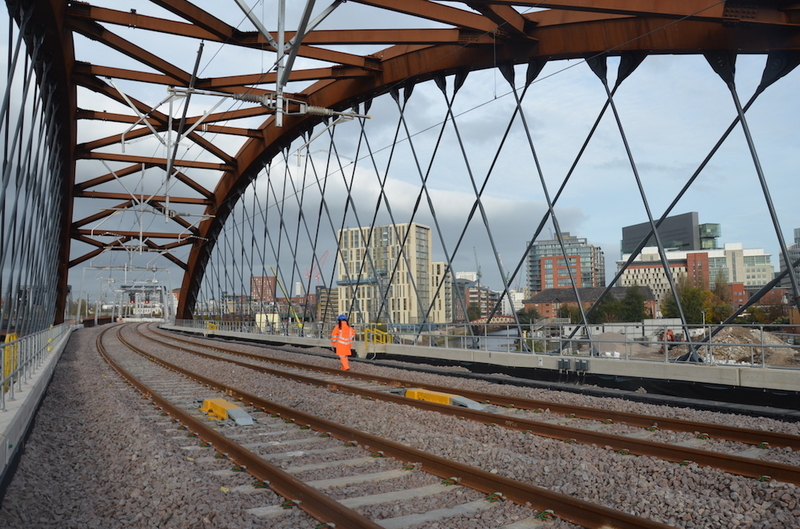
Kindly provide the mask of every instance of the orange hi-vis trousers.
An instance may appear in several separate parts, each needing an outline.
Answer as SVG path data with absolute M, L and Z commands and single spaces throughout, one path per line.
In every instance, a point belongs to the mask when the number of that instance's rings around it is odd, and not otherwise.
M 339 359 L 341 363 L 341 369 L 344 370 L 349 370 L 349 364 L 348 355 L 338 355 Z

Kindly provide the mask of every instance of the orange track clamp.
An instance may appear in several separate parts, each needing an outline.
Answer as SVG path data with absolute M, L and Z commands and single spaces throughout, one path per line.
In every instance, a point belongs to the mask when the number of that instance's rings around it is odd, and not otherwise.
M 199 410 L 207 414 L 212 418 L 220 420 L 226 420 L 229 418 L 235 421 L 237 425 L 253 425 L 253 419 L 240 407 L 219 397 L 218 399 L 205 399 Z

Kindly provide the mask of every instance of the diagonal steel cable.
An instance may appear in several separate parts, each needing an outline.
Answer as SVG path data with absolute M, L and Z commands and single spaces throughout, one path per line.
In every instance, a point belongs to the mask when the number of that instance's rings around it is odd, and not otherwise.
M 478 200 L 482 195 L 488 183 L 490 177 L 498 160 L 503 146 L 509 135 L 518 112 L 518 107 L 512 111 L 512 115 L 502 137 L 480 189 L 477 194 L 477 198 L 473 203 L 469 213 L 454 247 L 453 252 L 448 258 L 448 265 L 452 271 L 451 259 L 455 257 L 466 234 L 469 225 L 478 207 Z M 455 92 L 460 87 L 460 83 L 457 77 Z M 477 342 L 473 337 L 473 348 L 477 347 Z M 463 313 L 466 318 L 467 312 L 466 307 L 463 307 Z M 471 334 L 472 332 L 472 326 L 467 326 Z M 458 291 L 455 281 L 454 282 L 454 290 Z M 438 285 L 437 292 L 440 290 L 442 285 Z M 526 86 L 523 92 L 523 96 L 528 87 Z M 432 203 L 429 198 L 429 203 L 432 208 Z M 445 245 L 445 254 L 447 254 Z
M 454 92 L 452 98 L 448 98 L 444 84 L 438 83 L 447 107 L 447 113 L 452 123 L 453 128 L 472 187 L 476 197 L 476 203 L 494 255 L 503 284 L 503 294 L 490 312 L 487 320 L 487 324 L 491 322 L 491 319 L 502 303 L 504 298 L 510 299 L 509 289 L 508 287 L 509 283 L 505 273 L 503 264 L 498 251 L 481 197 L 486 184 L 491 173 L 488 174 L 480 191 L 478 189 L 473 171 L 464 145 L 462 139 L 452 107 L 456 92 Z M 519 336 L 522 336 L 522 332 L 517 315 L 512 302 L 512 313 Z M 514 85 L 513 76 L 509 84 Z M 518 98 L 517 103 L 519 106 L 521 103 Z M 513 72 L 513 67 L 508 71 Z M 515 88 L 515 97 L 518 97 L 516 93 Z
M 789 56 L 784 52 L 772 52 L 768 56 L 760 84 L 743 109 L 745 113 L 764 91 L 775 82 L 793 70 L 800 61 L 800 53 Z M 704 169 L 740 121 L 738 114 L 720 137 L 666 209 L 655 225 L 656 229 L 662 224 Z M 628 268 L 653 234 L 652 227 L 630 254 L 628 259 L 618 271 L 613 279 L 599 297 L 598 302 L 605 296 Z M 596 304 L 587 312 L 587 317 L 592 314 Z
M 713 68 L 726 84 L 730 92 L 748 148 L 764 198 L 782 254 L 788 265 L 789 253 L 783 235 L 776 210 L 770 194 L 769 188 L 747 120 L 736 89 L 734 76 L 735 64 L 735 55 L 731 53 L 719 52 L 706 54 L 707 59 Z M 789 277 L 793 292 L 796 306 L 800 311 L 800 292 L 793 268 L 790 268 Z
M 655 223 L 643 185 L 628 141 L 606 77 L 606 57 L 597 57 L 590 59 L 587 63 L 600 80 L 604 87 L 629 161 L 648 219 L 654 237 L 665 274 L 675 299 L 685 336 L 689 337 L 689 330 L 684 312 L 680 302 L 672 271 L 661 239 L 656 228 Z M 699 361 L 700 357 L 693 351 L 689 358 L 693 361 Z

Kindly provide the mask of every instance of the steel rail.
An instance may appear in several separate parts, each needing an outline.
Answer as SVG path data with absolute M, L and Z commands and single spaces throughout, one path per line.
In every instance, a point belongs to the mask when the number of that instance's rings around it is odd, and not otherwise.
M 246 467 L 247 471 L 258 479 L 268 481 L 271 489 L 288 500 L 300 500 L 299 507 L 313 517 L 322 522 L 334 523 L 342 527 L 365 529 L 381 529 L 380 525 L 356 512 L 278 468 L 272 465 L 264 459 L 231 440 L 169 401 L 134 377 L 112 359 L 102 344 L 102 338 L 110 328 L 101 332 L 96 339 L 96 347 L 105 361 L 126 380 L 148 398 L 195 433 L 204 441 L 211 443 L 219 452 L 224 453 L 238 464 Z M 117 326 L 117 339 L 128 347 L 152 361 L 156 360 L 152 356 L 125 341 L 120 334 L 122 326 Z M 164 367 L 174 369 L 166 363 L 156 362 Z
M 495 425 L 570 442 L 603 446 L 628 454 L 643 455 L 680 463 L 693 462 L 699 465 L 712 467 L 729 473 L 756 478 L 769 478 L 800 485 L 800 467 L 745 457 L 650 441 L 641 439 L 532 420 L 407 398 L 385 392 L 370 390 L 344 384 L 340 384 L 292 373 L 285 372 L 206 354 L 145 337 L 160 344 L 204 357 L 224 361 L 265 373 L 320 387 L 339 390 L 376 400 L 386 401 L 474 421 L 489 425 Z
M 522 409 L 533 410 L 549 408 L 552 413 L 573 414 L 578 418 L 605 421 L 610 419 L 614 422 L 645 428 L 656 426 L 660 429 L 680 432 L 703 433 L 715 438 L 755 445 L 766 443 L 774 447 L 787 447 L 800 451 L 800 436 L 784 433 L 743 428 L 629 412 L 605 410 L 583 406 L 558 403 L 549 401 L 456 388 L 350 371 L 344 372 L 337 369 L 278 359 L 211 346 L 202 345 L 185 338 L 175 336 L 171 333 L 156 332 L 156 334 L 175 340 L 249 358 L 272 362 L 293 367 L 397 387 L 413 387 L 448 393 L 458 392 L 462 396 L 480 402 L 507 407 L 511 406 Z
M 383 452 L 384 456 L 391 457 L 400 461 L 419 465 L 427 472 L 444 479 L 456 478 L 459 484 L 488 494 L 500 492 L 505 499 L 543 511 L 550 510 L 561 519 L 591 529 L 607 529 L 611 527 L 620 529 L 651 528 L 667 529 L 667 525 L 525 483 L 502 476 L 465 464 L 446 459 L 321 418 L 287 407 L 195 373 L 160 359 L 134 346 L 119 336 L 121 341 L 138 353 L 156 363 L 216 389 L 221 390 L 233 398 L 318 431 L 329 433 L 338 439 L 355 442 L 366 449 Z

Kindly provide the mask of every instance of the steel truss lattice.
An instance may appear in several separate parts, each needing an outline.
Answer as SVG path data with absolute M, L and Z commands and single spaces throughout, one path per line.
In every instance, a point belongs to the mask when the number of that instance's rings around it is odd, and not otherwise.
M 798 62 L 797 12 L 778 1 L 740 10 L 739 2 L 674 1 L 507 2 L 339 1 L 313 10 L 314 1 L 280 16 L 278 22 L 256 28 L 239 10 L 219 7 L 219 2 L 133 1 L 122 10 L 117 3 L 8 2 L 11 26 L 30 20 L 45 28 L 39 47 L 53 64 L 47 74 L 36 69 L 37 86 L 46 86 L 57 105 L 43 114 L 60 124 L 47 159 L 61 163 L 47 191 L 63 193 L 47 202 L 59 205 L 48 218 L 54 238 L 45 245 L 58 266 L 57 311 L 49 317 L 59 320 L 66 300 L 67 270 L 117 252 L 154 252 L 184 272 L 178 316 L 190 318 L 197 305 L 251 289 L 250 277 L 268 275 L 273 264 L 280 283 L 289 290 L 298 279 L 311 291 L 311 277 L 302 270 L 321 268 L 319 256 L 341 229 L 358 225 L 373 237 L 376 225 L 399 225 L 421 219 L 431 223 L 442 261 L 450 273 L 471 253 L 465 246 L 479 233 L 485 262 L 495 264 L 504 294 L 523 273 L 526 250 L 502 261 L 497 230 L 485 205 L 506 167 L 505 153 L 522 145 L 529 171 L 528 191 L 544 204 L 544 214 L 526 220 L 519 236 L 531 245 L 548 228 L 561 241 L 563 195 L 601 123 L 612 123 L 647 220 L 654 228 L 671 213 L 734 129 L 743 136 L 777 245 L 785 255 L 787 247 L 773 195 L 746 112 L 771 84 L 788 75 Z M 732 97 L 733 122 L 666 208 L 653 208 L 619 95 L 646 56 L 693 53 L 704 55 Z M 606 93 L 594 125 L 583 133 L 583 143 L 564 178 L 547 169 L 529 102 L 557 60 L 591 70 Z M 479 71 L 499 72 L 480 78 L 486 93 L 499 90 L 511 104 L 496 114 L 505 126 L 480 160 L 462 135 L 469 118 L 460 113 L 485 101 L 462 89 Z M 457 165 L 464 179 L 459 184 L 469 205 L 459 228 L 453 234 L 440 222 L 444 207 L 433 193 L 444 158 Z M 395 284 L 395 277 L 413 265 L 407 253 L 398 256 L 386 270 L 365 254 L 358 269 L 344 281 L 372 278 L 383 299 L 375 310 L 379 315 L 388 315 L 386 290 Z M 762 83 L 744 106 L 733 77 L 736 54 L 767 54 Z M 415 90 L 433 99 L 436 84 L 441 112 L 435 134 L 424 136 L 409 119 Z M 347 122 L 305 108 L 380 115 L 383 124 L 394 128 L 388 136 L 362 117 Z M 437 293 L 410 282 L 420 314 L 431 314 Z M 399 207 L 396 187 L 390 184 L 401 166 L 407 179 L 403 191 L 413 197 L 411 209 Z M 218 57 L 248 57 L 249 69 L 218 68 Z M 197 94 L 180 102 L 169 100 L 163 87 L 198 89 Z M 20 40 L 27 58 L 38 57 L 36 39 Z M 7 90 L 7 108 L 23 108 L 26 100 Z M 356 25 L 367 20 L 386 20 L 386 28 L 361 29 Z M 607 79 L 607 62 L 620 63 L 613 86 Z M 358 194 L 366 184 L 375 190 L 367 205 Z M 285 14 L 301 31 L 281 31 Z M 788 274 L 796 304 L 799 304 L 797 276 Z M 217 96 L 203 95 L 200 91 L 233 95 L 221 107 Z M 280 55 L 289 58 L 290 69 L 274 68 Z M 22 272 L 5 284 L 23 284 Z M 662 243 L 659 244 L 660 261 L 668 269 Z M 261 19 L 275 20 L 263 7 Z M 336 282 L 331 270 L 323 284 Z M 436 291 L 448 288 L 447 281 L 436 284 Z

